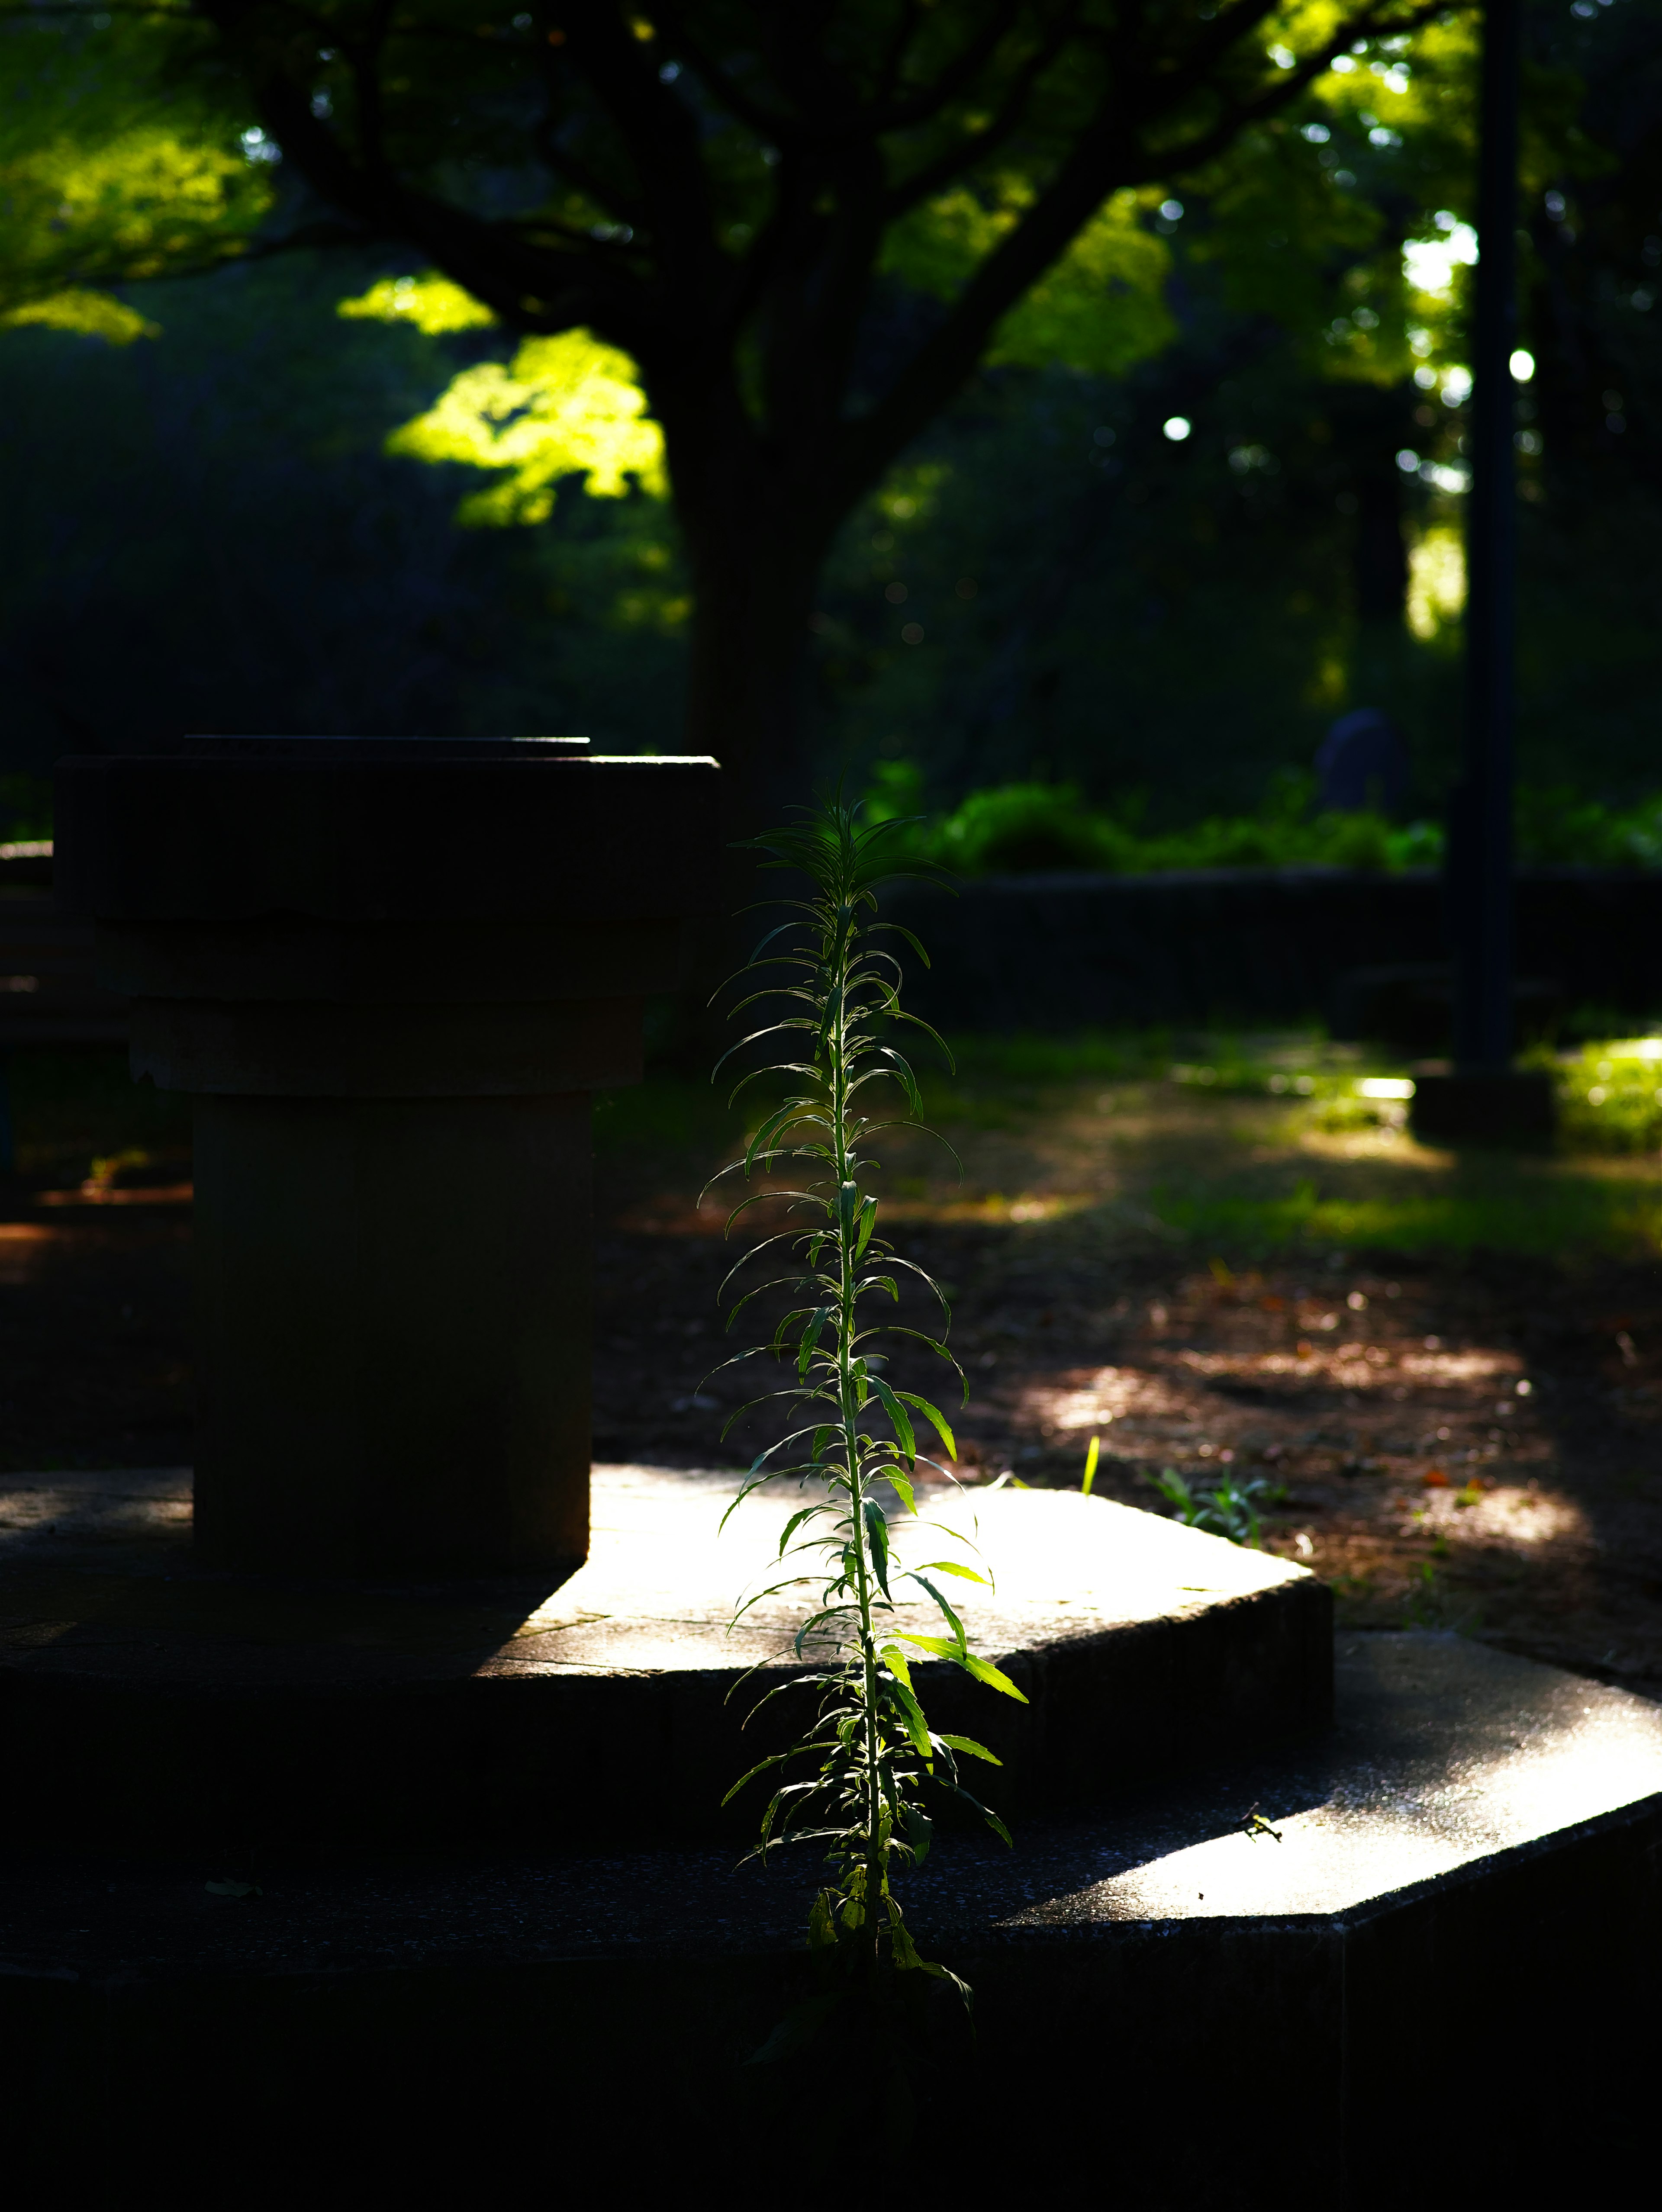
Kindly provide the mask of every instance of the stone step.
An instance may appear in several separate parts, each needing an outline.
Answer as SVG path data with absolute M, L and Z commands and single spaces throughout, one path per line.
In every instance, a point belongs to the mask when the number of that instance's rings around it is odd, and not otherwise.
M 624 1842 L 746 1833 L 758 1813 L 719 1808 L 729 1784 L 776 1741 L 786 1699 L 750 1732 L 740 1726 L 749 1699 L 789 1669 L 801 1591 L 767 1598 L 728 1632 L 740 1593 L 776 1577 L 776 1537 L 795 1495 L 750 1499 L 717 1535 L 734 1475 L 603 1467 L 594 1471 L 590 1559 L 566 1582 L 348 1585 L 207 1575 L 192 1568 L 188 1469 L 8 1477 L 0 1506 L 0 1692 L 14 1788 L 27 1791 L 37 1833 L 72 1839 L 92 1826 L 110 1848 L 215 1856 L 426 1849 L 502 1850 L 577 1832 Z M 935 1726 L 975 1735 L 1004 1759 L 995 1801 L 1010 1815 L 1098 1802 L 1187 1759 L 1265 1743 L 1326 1720 L 1331 1702 L 1330 1595 L 1305 1569 L 1106 1500 L 1056 1492 L 941 1488 L 919 1510 L 958 1531 L 957 1557 L 996 1568 L 996 1594 L 953 1581 L 972 1647 L 1005 1668 L 1030 1701 L 1021 1705 L 933 1661 L 921 1669 L 925 1705 Z M 953 1553 L 951 1536 L 898 1522 L 899 1542 L 921 1565 Z M 927 1602 L 900 1606 L 895 1626 L 938 1635 L 945 1623 Z M 728 1695 L 752 1668 L 755 1692 Z
M 1340 1638 L 1336 1725 L 1278 1752 L 1221 1763 L 1099 1814 L 1024 1824 L 1013 1850 L 952 1836 L 903 1887 L 918 1943 L 975 1984 L 978 2037 L 972 2044 L 949 1996 L 912 2041 L 915 2126 L 888 2162 L 907 2186 L 1060 2188 L 1130 2208 L 1543 2203 L 1572 2166 L 1575 2203 L 1625 2202 L 1649 2104 L 1662 1861 L 1662 1709 L 1641 1698 L 1454 1638 L 1420 1632 Z M 489 1862 L 260 1863 L 249 1898 L 209 1887 L 250 1870 L 198 1856 L 166 1867 L 112 1856 L 11 1862 L 0 1978 L 0 2063 L 9 2090 L 9 2164 L 21 2173 L 32 2153 L 58 2183 L 103 2163 L 132 2182 L 213 2172 L 399 2186 L 595 2191 L 629 2204 L 645 2189 L 738 2192 L 784 2172 L 811 2194 L 880 2142 L 885 2104 L 850 2076 L 853 2043 L 771 2069 L 744 2066 L 787 2006 L 812 1987 L 801 1936 L 812 1863 L 739 1871 L 721 1850 L 595 1852 L 581 1820 L 551 1826 L 542 1851 Z

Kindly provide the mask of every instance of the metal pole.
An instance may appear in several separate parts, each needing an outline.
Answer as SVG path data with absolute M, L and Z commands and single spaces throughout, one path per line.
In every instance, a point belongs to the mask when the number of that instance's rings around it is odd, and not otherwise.
M 1519 0 L 1487 0 L 1482 50 L 1477 264 L 1469 458 L 1472 477 L 1467 514 L 1468 600 L 1465 618 L 1464 769 L 1451 848 L 1456 969 L 1455 1050 L 1458 1073 L 1493 1074 L 1507 1069 L 1512 1055 L 1513 751 L 1515 634 L 1515 507 L 1511 356 L 1516 343 L 1515 249 Z

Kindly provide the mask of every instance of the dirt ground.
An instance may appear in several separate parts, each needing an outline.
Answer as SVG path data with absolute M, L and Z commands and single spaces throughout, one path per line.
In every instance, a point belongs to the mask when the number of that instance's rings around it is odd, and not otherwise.
M 1662 1697 L 1662 1273 L 1628 1200 L 1655 1198 L 1659 1164 L 1467 1159 L 1427 1152 L 1391 1128 L 1336 1130 L 1289 1101 L 1196 1096 L 1179 1085 L 1093 1079 L 1033 1085 L 986 1080 L 936 1100 L 965 1166 L 961 1184 L 910 1137 L 888 1145 L 889 1234 L 952 1295 L 952 1341 L 971 1388 L 958 1427 L 959 1477 L 1076 1486 L 1091 1437 L 1102 1439 L 1097 1488 L 1134 1504 L 1166 1510 L 1154 1481 L 1172 1468 L 1196 1490 L 1225 1479 L 1263 1483 L 1263 1541 L 1330 1579 L 1348 1623 L 1445 1626 Z M 35 1146 L 0 1220 L 0 1461 L 5 1469 L 188 1464 L 191 1455 L 188 1156 L 160 1147 L 132 1182 L 86 1189 L 70 1141 Z M 742 1370 L 705 1379 L 724 1352 L 715 1292 L 730 1263 L 719 1207 L 695 1200 L 723 1133 L 701 1096 L 671 1083 L 598 1127 L 595 1456 L 717 1466 L 748 1458 L 761 1436 L 744 1425 L 723 1445 L 722 1419 L 743 1397 Z M 1389 1243 L 1391 1207 L 1423 1224 L 1430 1200 L 1488 1225 L 1488 1244 Z M 1539 1230 L 1570 1198 L 1607 1228 L 1557 1248 Z M 1358 1249 L 1321 1232 L 1320 1206 L 1369 1225 Z M 945 1379 L 917 1358 L 895 1365 L 919 1386 Z M 1297 1199 L 1308 1233 L 1289 1233 L 1286 1209 Z
M 1172 1468 L 1196 1492 L 1225 1480 L 1264 1483 L 1263 1542 L 1327 1577 L 1348 1625 L 1445 1626 L 1662 1697 L 1662 1267 L 1625 1228 L 1543 1251 L 1539 1224 L 1565 1217 L 1621 1224 L 1629 1200 L 1654 1187 L 1657 1163 L 1439 1155 L 1388 1127 L 1333 1131 L 1308 1109 L 1261 1099 L 1196 1097 L 1163 1083 L 1074 1084 L 972 1091 L 944 1128 L 964 1158 L 963 1183 L 929 1165 L 917 1139 L 889 1140 L 890 1234 L 952 1294 L 952 1342 L 971 1387 L 957 1429 L 959 1477 L 1076 1486 L 1091 1437 L 1101 1438 L 1097 1489 L 1141 1507 L 1169 1510 L 1155 1483 Z M 732 1258 L 715 1206 L 691 1206 L 695 1179 L 646 1152 L 603 1160 L 596 1453 L 708 1462 L 724 1413 L 750 1394 L 743 1371 L 701 1381 L 723 1352 L 715 1291 Z M 1502 1249 L 1351 1251 L 1330 1242 L 1254 1237 L 1311 1178 L 1342 1221 L 1472 1218 Z M 902 1353 L 896 1374 L 952 1408 L 938 1365 Z M 748 1457 L 763 1433 L 741 1424 L 722 1457 Z

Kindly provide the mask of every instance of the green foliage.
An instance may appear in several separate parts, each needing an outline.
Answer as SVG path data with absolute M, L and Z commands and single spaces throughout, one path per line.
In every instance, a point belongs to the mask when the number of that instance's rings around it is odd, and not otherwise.
M 905 833 L 910 854 L 961 874 L 1069 869 L 1129 872 L 1218 867 L 1323 866 L 1388 869 L 1436 865 L 1442 854 L 1441 826 L 1424 822 L 1397 826 L 1374 812 L 1307 814 L 1311 779 L 1285 773 L 1274 780 L 1260 811 L 1249 817 L 1212 817 L 1183 830 L 1142 835 L 1133 822 L 1091 806 L 1078 785 L 1026 781 L 973 792 L 949 815 L 919 821 Z M 909 799 L 915 806 L 922 793 L 922 775 L 910 762 L 881 763 L 874 772 L 870 805 L 874 817 L 892 820 Z
M 1247 1547 L 1259 1547 L 1263 1507 L 1283 1502 L 1288 1495 L 1285 1486 L 1260 1477 L 1242 1481 L 1230 1474 L 1214 1489 L 1195 1492 L 1178 1472 L 1167 1467 L 1156 1480 L 1155 1487 L 1173 1507 L 1184 1523 Z
M 662 431 L 646 413 L 646 401 L 629 356 L 581 330 L 523 341 L 509 365 L 487 362 L 460 371 L 430 410 L 391 434 L 386 450 L 429 462 L 457 463 L 508 473 L 502 482 L 463 500 L 457 514 L 466 525 L 498 526 L 540 523 L 553 512 L 558 479 L 578 475 L 590 497 L 621 498 L 636 487 L 658 499 L 667 494 Z M 459 318 L 468 295 L 429 281 L 405 310 L 398 284 L 376 286 L 363 300 L 343 302 L 342 313 L 377 313 L 388 320 L 408 311 L 423 330 L 466 327 Z
M 8 328 L 41 327 L 99 337 L 112 344 L 125 345 L 139 337 L 155 337 L 161 328 L 111 294 L 70 287 L 14 307 L 0 319 Z
M 1554 1063 L 1559 1127 L 1565 1146 L 1573 1152 L 1653 1152 L 1662 1147 L 1662 1038 L 1651 1036 L 1590 1042 L 1580 1052 Z
M 928 763 L 932 804 L 1017 782 L 1076 783 L 1114 830 L 1182 832 L 1170 866 L 1336 860 L 1396 866 L 1379 825 L 1352 820 L 1335 847 L 1265 838 L 1256 797 L 1275 767 L 1305 762 L 1342 705 L 1384 705 L 1409 737 L 1417 814 L 1436 809 L 1458 750 L 1459 381 L 1470 294 L 1475 15 L 1364 39 L 1202 168 L 1111 192 L 989 336 L 984 374 L 891 468 L 838 550 L 813 619 L 820 756 L 861 766 L 899 732 Z M 401 665 L 422 701 L 433 639 L 462 672 L 442 703 L 460 726 L 527 726 L 510 697 L 546 696 L 556 726 L 617 726 L 612 699 L 628 697 L 630 742 L 664 742 L 695 586 L 661 500 L 561 498 L 532 546 L 447 552 L 433 508 L 472 474 L 471 520 L 518 522 L 550 511 L 564 435 L 515 341 L 512 297 L 488 308 L 454 278 L 387 274 L 432 246 L 351 265 L 354 319 L 336 326 L 341 405 L 282 289 L 247 266 L 216 283 L 119 298 L 107 286 L 276 244 L 274 215 L 299 211 L 298 157 L 260 131 L 233 52 L 180 7 L 109 17 L 91 7 L 14 9 L 0 34 L 0 152 L 12 218 L 0 247 L 0 305 L 37 327 L 5 333 L 10 502 L 6 650 L 24 674 L 27 722 L 114 739 L 131 696 L 175 726 L 229 712 L 216 654 L 268 651 L 254 693 L 295 727 L 377 712 L 411 726 L 356 605 L 404 600 Z M 1522 340 L 1540 359 L 1519 412 L 1524 489 L 1519 755 L 1542 788 L 1574 779 L 1576 803 L 1524 826 L 1525 858 L 1604 859 L 1580 803 L 1591 793 L 1616 817 L 1647 786 L 1657 647 L 1649 593 L 1661 313 L 1654 312 L 1656 0 L 1628 0 L 1592 20 L 1533 13 L 1525 94 Z M 647 226 L 629 234 L 634 157 L 566 42 L 556 58 L 585 189 L 538 165 L 523 120 L 551 64 L 542 26 L 480 25 L 428 1 L 387 25 L 386 116 L 397 161 L 530 254 L 554 244 L 618 297 L 648 255 Z M 868 298 L 850 420 L 880 400 L 889 366 L 979 280 L 1065 149 L 1095 65 L 1050 72 L 1026 128 L 995 143 L 977 94 L 886 143 L 898 176 L 963 147 L 971 167 L 896 210 Z M 638 60 L 673 70 L 715 183 L 707 301 L 740 324 L 747 400 L 765 408 L 768 335 L 803 327 L 766 303 L 793 177 L 722 91 L 746 11 L 710 6 L 642 28 Z M 339 616 L 314 609 L 274 507 L 360 514 L 357 457 L 413 416 L 457 461 L 456 479 L 375 499 L 361 520 Z M 1354 558 L 1381 462 L 1413 556 L 1409 639 L 1356 617 Z M 280 45 L 347 157 L 359 147 L 350 47 Z M 1291 82 L 1269 46 L 1302 54 L 1332 28 L 1332 12 L 1246 27 L 1228 83 Z M 100 382 L 97 357 L 177 319 L 180 332 L 246 325 L 184 368 L 184 347 L 133 345 Z M 1159 854 L 1101 860 L 1102 830 L 1051 813 L 1059 866 L 1167 866 Z M 910 10 L 918 82 L 964 31 L 960 10 Z M 831 9 L 859 76 L 898 4 Z M 366 432 L 350 406 L 368 339 L 383 341 L 389 391 Z M 65 651 L 52 626 L 113 619 L 137 659 Z M 1039 18 L 1025 9 L 984 85 L 1009 81 Z M 474 597 L 454 579 L 511 560 L 514 581 Z M 657 309 L 617 337 L 619 361 L 642 362 Z M 375 41 L 372 20 L 333 0 L 320 19 Z M 236 553 L 186 574 L 177 549 L 230 544 Z M 1159 34 L 1210 36 L 1180 7 Z M 1403 442 L 1442 477 L 1396 472 Z M 1194 422 L 1181 447 L 1160 432 L 1174 409 Z M 1604 392 L 1626 394 L 1625 428 L 1610 431 Z M 492 351 L 484 386 L 446 392 Z M 566 483 L 608 482 L 577 453 Z M 1349 402 L 1402 402 L 1348 423 Z
M 0 14 L 0 192 L 7 214 L 0 238 L 0 321 L 76 331 L 122 344 L 155 330 L 107 289 L 182 270 L 210 270 L 241 255 L 274 199 L 269 164 L 259 158 L 259 132 L 240 142 L 236 115 L 200 67 L 206 29 L 186 8 L 162 6 L 139 15 L 66 9 Z
M 1558 1259 L 1571 1249 L 1625 1257 L 1653 1255 L 1662 1238 L 1662 1193 L 1629 1180 L 1565 1173 L 1544 1165 L 1536 1173 L 1504 1160 L 1462 1176 L 1448 1188 L 1428 1188 L 1422 1176 L 1368 1196 L 1326 1194 L 1313 1179 L 1301 1178 L 1291 1190 L 1275 1194 L 1169 1186 L 1154 1193 L 1152 1211 L 1159 1221 L 1205 1249 L 1262 1257 L 1295 1249 L 1458 1255 L 1480 1250 Z
M 472 329 L 494 327 L 497 319 L 490 311 L 459 286 L 430 274 L 419 277 L 406 275 L 380 279 L 362 294 L 339 301 L 336 312 L 343 319 L 377 321 L 415 328 L 429 336 L 451 334 Z
M 211 277 L 135 289 L 130 301 L 164 331 L 156 343 L 123 349 L 46 328 L 0 331 L 0 473 L 6 484 L 8 526 L 0 543 L 0 653 L 9 672 L 0 767 L 43 767 L 59 752 L 129 744 L 181 728 L 283 726 L 300 732 L 587 731 L 596 750 L 673 750 L 688 585 L 663 501 L 562 495 L 553 518 L 537 530 L 456 530 L 458 499 L 492 481 L 478 470 L 430 468 L 384 455 L 387 428 L 427 410 L 454 378 L 461 352 L 513 348 L 490 331 L 428 335 L 410 318 L 339 319 L 337 303 L 380 276 L 376 257 L 338 252 L 253 258 Z
M 1520 857 L 1530 863 L 1652 869 L 1662 866 L 1662 793 L 1654 793 L 1626 808 L 1612 807 L 1564 785 L 1541 787 L 1525 785 L 1518 790 L 1516 829 Z
M 734 1096 L 758 1079 L 782 1074 L 798 1086 L 766 1114 L 726 1176 L 801 1163 L 807 1177 L 790 1202 L 810 1225 L 765 1238 L 728 1275 L 784 1249 L 791 1271 L 739 1297 L 728 1326 L 758 1296 L 782 1290 L 789 1304 L 769 1339 L 728 1364 L 769 1353 L 789 1364 L 790 1384 L 740 1410 L 728 1427 L 762 1405 L 783 1405 L 787 1433 L 756 1456 L 731 1510 L 764 1484 L 794 1480 L 801 1498 L 779 1537 L 780 1577 L 747 1596 L 735 1618 L 781 1589 L 814 1590 L 793 1647 L 811 1670 L 766 1694 L 814 1698 L 814 1717 L 790 1747 L 758 1763 L 728 1795 L 766 1772 L 773 1787 L 761 1820 L 760 1857 L 792 1839 L 823 1844 L 829 1874 L 813 1904 L 808 1942 L 830 1981 L 828 1991 L 759 2055 L 778 2057 L 843 1993 L 865 2002 L 886 1983 L 922 1973 L 961 1985 L 947 1969 L 918 1956 L 891 1883 L 893 1871 L 920 1863 L 930 1847 L 932 1797 L 964 1799 L 1008 1843 L 1004 1824 L 963 1786 L 959 1758 L 992 1759 L 977 1742 L 930 1729 L 912 1668 L 919 1657 L 948 1662 L 993 1689 L 1021 1700 L 1015 1685 L 974 1651 L 940 1577 L 991 1587 L 988 1575 L 955 1557 L 904 1565 L 900 1552 L 934 1524 L 916 1518 L 914 1486 L 920 1461 L 920 1428 L 956 1455 L 951 1425 L 934 1402 L 890 1384 L 882 1343 L 895 1337 L 923 1346 L 963 1378 L 941 1336 L 869 1318 L 879 1301 L 899 1304 L 902 1276 L 921 1281 L 949 1324 L 947 1302 L 928 1277 L 875 1233 L 879 1210 L 862 1147 L 892 1121 L 872 1118 L 897 1089 L 910 1122 L 921 1103 L 910 1062 L 890 1039 L 906 1025 L 938 1038 L 899 1005 L 898 959 L 876 938 L 899 938 L 923 956 L 908 931 L 870 921 L 897 825 L 863 824 L 839 797 L 804 811 L 801 823 L 751 842 L 767 867 L 807 877 L 809 897 L 782 902 L 788 918 L 767 933 L 739 981 L 760 983 L 740 999 L 734 1017 L 765 1004 L 774 1016 L 723 1058 L 759 1042 L 781 1054 L 743 1077 Z M 928 1601 L 945 1632 L 922 1635 L 896 1620 L 902 1593 Z
M 1000 325 L 989 356 L 992 364 L 1041 367 L 1059 362 L 1093 374 L 1117 374 L 1165 349 L 1178 329 L 1164 293 L 1172 258 L 1165 240 L 1148 222 L 1160 191 L 1127 190 L 1113 194 L 1082 228 L 1058 262 L 1044 275 Z M 884 270 L 925 296 L 948 301 L 960 292 L 988 255 L 1014 229 L 1034 197 L 1030 181 L 1018 174 L 990 181 L 979 194 L 961 186 L 919 206 L 887 235 L 881 265 Z
M 1275 777 L 1257 814 L 1210 817 L 1184 828 L 1152 834 L 1141 832 L 1132 808 L 1121 817 L 1092 806 L 1077 784 L 1022 781 L 971 792 L 952 812 L 910 824 L 904 834 L 908 853 L 965 876 L 1002 872 L 1078 870 L 1150 872 L 1201 868 L 1317 866 L 1385 870 L 1439 866 L 1446 839 L 1441 823 L 1422 820 L 1399 825 L 1373 811 L 1309 813 L 1312 779 L 1286 771 Z M 1519 788 L 1516 810 L 1517 852 L 1520 864 L 1648 869 L 1662 866 L 1662 793 L 1622 810 L 1577 794 L 1566 786 Z M 904 811 L 916 815 L 922 804 L 922 773 L 913 762 L 895 759 L 876 764 L 867 803 L 873 819 L 892 820 Z

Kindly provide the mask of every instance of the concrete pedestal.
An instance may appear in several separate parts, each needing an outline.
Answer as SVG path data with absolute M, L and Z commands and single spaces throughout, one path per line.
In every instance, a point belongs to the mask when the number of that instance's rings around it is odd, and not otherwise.
M 131 999 L 133 1073 L 196 1099 L 200 1565 L 256 1576 L 569 1574 L 587 1553 L 590 1358 L 589 1094 L 640 1079 L 642 1000 L 679 981 L 684 926 L 715 905 L 717 769 L 709 760 L 588 758 L 578 741 L 195 739 L 168 753 L 60 763 L 58 871 L 65 906 L 94 918 L 100 979 Z
M 328 1577 L 434 1570 L 460 1577 L 577 1565 L 587 1552 L 590 1398 L 589 1094 L 544 1097 L 372 1098 L 201 1097 L 195 1109 L 197 1347 L 200 1374 L 195 1530 L 201 1565 Z
M 911 2140 L 884 2149 L 889 2179 L 919 2192 L 962 2172 L 1020 2203 L 1087 2194 L 1135 2212 L 1443 2204 L 1618 2203 L 1644 2191 L 1662 1900 L 1662 1711 L 1641 1699 L 1443 1635 L 1342 1638 L 1335 1729 L 1274 1753 L 1213 1763 L 1103 1813 L 1018 1826 L 1014 1849 L 948 1835 L 903 1889 L 919 1947 L 968 1976 L 977 1991 L 974 2045 L 948 1996 L 904 2049 L 918 2106 Z M 65 2187 L 84 2177 L 222 2193 L 225 2172 L 247 2173 L 249 2202 L 264 2185 L 360 2181 L 369 2193 L 596 2188 L 619 2202 L 704 2201 L 752 2167 L 823 2191 L 846 2172 L 847 2130 L 822 2117 L 848 2082 L 850 2048 L 774 2069 L 743 2063 L 812 1981 L 802 1942 L 813 1856 L 735 1872 L 731 1851 L 594 1850 L 586 1808 L 528 1855 L 491 1861 L 258 1865 L 253 1898 L 209 1888 L 250 1870 L 196 1852 L 163 1867 L 103 1853 L 46 1866 L 15 1853 L 4 1868 L 9 1923 L 0 1943 L 0 2065 L 12 2097 L 9 2171 Z M 1282 1840 L 1242 1827 L 1257 1803 Z
M 738 1478 L 645 1468 L 596 1469 L 590 1559 L 572 1577 L 361 1584 L 217 1575 L 193 1564 L 188 1473 L 37 1475 L 0 1482 L 0 1702 L 9 1783 L 37 1837 L 68 1847 L 89 1832 L 133 1855 L 194 1851 L 220 1860 L 435 1850 L 484 1853 L 577 1833 L 610 1846 L 721 1835 L 741 1848 L 759 1818 L 760 1800 L 721 1809 L 728 1787 L 788 1729 L 784 1699 L 746 1729 L 747 1705 L 794 1668 L 789 1644 L 801 1612 L 789 1593 L 757 1606 L 731 1636 L 727 1626 L 741 1590 L 771 1565 L 785 1504 L 753 1498 L 716 1534 Z M 918 1668 L 934 1723 L 987 1741 L 1004 1762 L 992 1795 L 1011 1816 L 1120 1796 L 1175 1761 L 1320 1725 L 1331 1703 L 1330 1596 L 1306 1570 L 1113 1503 L 1067 1493 L 1001 1492 L 929 1505 L 932 1521 L 976 1521 L 999 1578 L 994 1595 L 967 1586 L 962 1614 L 975 1646 L 1011 1673 L 1030 1703 L 1000 1698 L 941 1662 Z M 900 1624 L 933 1633 L 929 1607 L 917 1607 Z M 755 1668 L 753 1695 L 729 1693 Z

